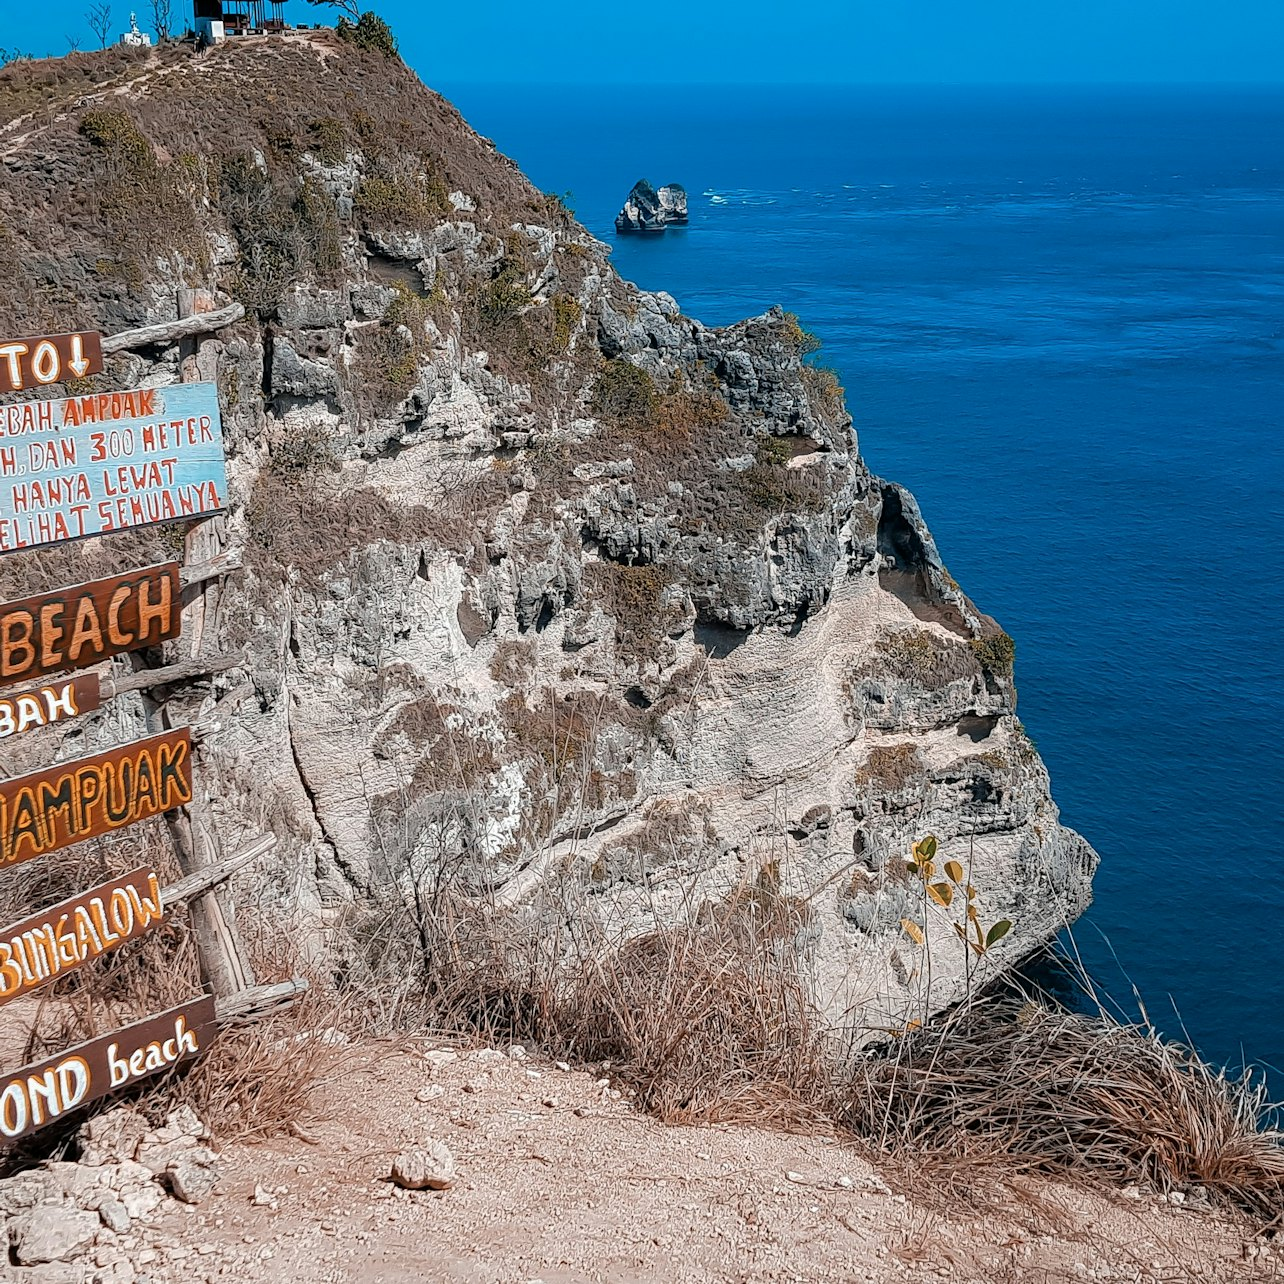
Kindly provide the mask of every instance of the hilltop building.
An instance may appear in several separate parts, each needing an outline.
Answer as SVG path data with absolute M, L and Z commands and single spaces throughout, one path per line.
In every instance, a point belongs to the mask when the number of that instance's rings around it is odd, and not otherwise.
M 198 37 L 207 43 L 219 43 L 229 36 L 239 36 L 286 30 L 282 11 L 284 0 L 194 0 L 194 28 Z

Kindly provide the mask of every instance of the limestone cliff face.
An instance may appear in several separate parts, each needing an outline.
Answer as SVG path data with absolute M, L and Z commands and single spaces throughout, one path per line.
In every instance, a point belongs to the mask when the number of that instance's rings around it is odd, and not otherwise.
M 187 693 L 187 713 L 211 724 L 203 772 L 226 841 L 271 826 L 281 839 L 272 875 L 240 890 L 262 910 L 290 914 L 342 952 L 353 915 L 447 885 L 518 918 L 554 913 L 632 934 L 752 888 L 806 910 L 797 940 L 821 999 L 838 1020 L 877 1029 L 956 999 L 967 985 L 1047 939 L 1086 906 L 1095 854 L 1059 822 L 1045 769 L 1015 717 L 1009 641 L 948 576 L 911 495 L 866 470 L 837 383 L 804 361 L 809 337 L 780 310 L 719 330 L 684 316 L 673 299 L 620 281 L 603 247 L 401 67 L 312 33 L 192 55 L 172 49 L 98 59 L 93 86 L 73 59 L 48 69 L 54 99 L 26 118 L 13 68 L 0 75 L 0 102 L 12 117 L 0 133 L 3 326 L 14 333 L 98 323 L 108 332 L 174 317 L 181 287 L 247 304 L 247 318 L 186 354 L 221 389 L 232 492 L 225 534 L 247 566 L 222 589 L 205 649 L 247 648 L 248 666 Z M 174 536 L 161 530 L 0 561 L 0 592 L 12 596 L 165 555 Z M 970 872 L 983 924 L 1010 918 L 1012 933 L 971 967 L 952 929 L 963 907 L 936 904 L 905 866 L 911 843 L 929 833 Z M 183 352 L 153 347 L 114 360 L 111 387 L 176 381 Z M 124 699 L 60 743 L 65 755 L 137 733 L 141 710 Z

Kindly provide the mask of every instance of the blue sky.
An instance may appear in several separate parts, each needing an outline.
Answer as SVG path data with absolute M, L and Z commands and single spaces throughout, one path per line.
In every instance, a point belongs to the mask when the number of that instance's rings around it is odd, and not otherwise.
M 803 83 L 1276 82 L 1284 81 L 1284 0 L 910 0 L 707 0 L 667 5 L 622 5 L 612 0 L 561 0 L 553 5 L 524 0 L 487 0 L 465 5 L 416 0 L 369 0 L 395 26 L 408 61 L 431 83 L 500 82 L 543 83 Z M 84 16 L 91 0 L 0 0 L 0 47 L 38 54 L 66 52 L 68 34 L 91 44 Z M 332 11 L 289 0 L 286 17 L 295 22 L 315 21 Z M 120 31 L 127 26 L 130 0 L 109 0 Z M 150 22 L 151 0 L 133 0 L 144 28 Z M 172 0 L 175 12 L 190 13 L 190 0 Z M 630 110 L 626 104 L 603 105 L 603 110 Z

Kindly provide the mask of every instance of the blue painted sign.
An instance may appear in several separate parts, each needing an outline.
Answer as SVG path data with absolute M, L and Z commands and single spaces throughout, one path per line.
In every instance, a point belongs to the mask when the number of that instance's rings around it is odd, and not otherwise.
M 216 384 L 194 383 L 0 405 L 0 554 L 162 522 L 197 520 L 225 508 L 227 486 Z

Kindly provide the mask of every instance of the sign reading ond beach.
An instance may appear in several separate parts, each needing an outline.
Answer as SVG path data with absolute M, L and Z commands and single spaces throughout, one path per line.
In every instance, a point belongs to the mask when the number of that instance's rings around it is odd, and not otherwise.
M 13 1141 L 78 1108 L 190 1060 L 204 1052 L 217 1034 L 214 998 L 201 996 L 166 1012 L 105 1035 L 20 1070 L 0 1083 L 0 1138 Z
M 217 387 L 210 382 L 86 395 L 0 406 L 0 553 L 172 520 L 197 519 L 224 508 L 226 481 Z

